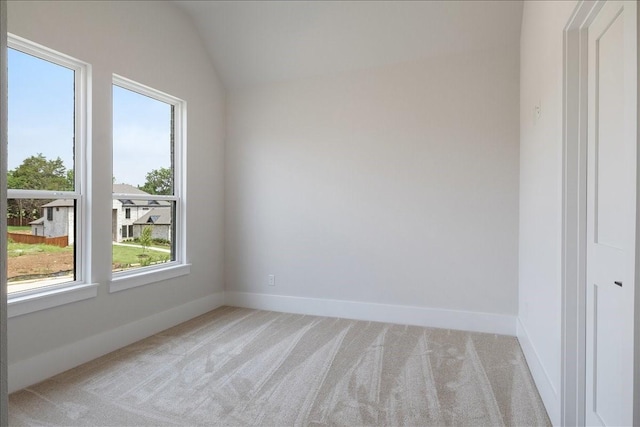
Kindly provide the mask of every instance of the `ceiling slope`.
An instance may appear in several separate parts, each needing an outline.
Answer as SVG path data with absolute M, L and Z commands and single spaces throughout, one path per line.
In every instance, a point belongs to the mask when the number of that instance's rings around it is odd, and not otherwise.
M 522 1 L 389 1 L 385 2 L 365 1 L 341 2 L 335 1 L 188 1 L 174 1 L 190 15 L 202 38 L 225 85 L 228 89 L 377 67 L 385 65 L 456 53 L 504 47 L 515 47 L 519 44 L 522 9 Z

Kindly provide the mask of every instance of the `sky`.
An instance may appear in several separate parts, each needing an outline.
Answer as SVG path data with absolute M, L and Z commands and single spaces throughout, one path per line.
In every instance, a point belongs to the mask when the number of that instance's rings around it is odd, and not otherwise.
M 8 169 L 13 169 L 20 165 L 25 158 L 41 153 L 50 160 L 60 157 L 68 170 L 73 167 L 74 110 L 74 71 L 9 48 L 8 53 L 8 140 Z M 170 167 L 170 129 L 171 109 L 170 105 L 114 85 L 113 92 L 113 174 L 116 182 L 142 186 L 147 172 L 162 167 Z

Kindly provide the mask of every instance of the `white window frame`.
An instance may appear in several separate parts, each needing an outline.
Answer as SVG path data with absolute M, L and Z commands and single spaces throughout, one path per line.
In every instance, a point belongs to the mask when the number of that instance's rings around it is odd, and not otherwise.
M 23 198 L 44 199 L 76 199 L 74 246 L 75 244 L 75 280 L 55 285 L 49 285 L 26 291 L 18 291 L 8 294 L 8 316 L 12 317 L 85 299 L 96 297 L 98 284 L 90 283 L 90 250 L 91 246 L 89 228 L 90 213 L 88 176 L 91 140 L 90 118 L 91 94 L 89 83 L 92 68 L 89 64 L 49 48 L 12 34 L 8 34 L 8 47 L 70 69 L 74 71 L 75 101 L 75 109 L 74 178 L 74 191 L 52 191 L 7 189 L 7 199 Z
M 166 263 L 118 272 L 112 272 L 112 277 L 109 288 L 110 293 L 116 292 L 189 274 L 190 270 L 186 250 L 186 123 L 187 105 L 185 101 L 173 96 L 119 75 L 114 74 L 112 82 L 114 85 L 174 106 L 174 144 L 173 148 L 174 160 L 173 195 L 152 195 L 117 193 L 112 193 L 112 200 L 134 199 L 138 200 L 175 202 L 175 224 L 174 228 L 175 232 L 172 238 L 175 250 L 175 260 Z

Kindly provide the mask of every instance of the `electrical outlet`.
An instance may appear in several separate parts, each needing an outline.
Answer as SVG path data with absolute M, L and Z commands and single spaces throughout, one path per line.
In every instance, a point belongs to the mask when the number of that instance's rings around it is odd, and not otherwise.
M 271 286 L 275 286 L 275 275 L 269 275 L 268 278 L 268 285 Z

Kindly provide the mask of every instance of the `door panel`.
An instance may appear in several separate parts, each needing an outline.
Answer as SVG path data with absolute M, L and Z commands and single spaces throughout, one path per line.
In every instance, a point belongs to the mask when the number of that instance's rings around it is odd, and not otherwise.
M 589 87 L 588 102 L 589 115 L 587 185 L 587 248 L 586 421 L 588 425 L 622 426 L 632 424 L 633 408 L 633 320 L 635 259 L 636 147 L 635 120 L 636 104 L 635 63 L 636 59 L 635 42 L 636 8 L 635 2 L 611 1 L 604 5 L 589 28 Z
M 617 15 L 611 23 L 596 41 L 595 52 L 595 69 L 596 133 L 595 147 L 596 153 L 596 184 L 595 188 L 597 204 L 596 215 L 596 242 L 621 249 L 624 247 L 624 222 L 621 217 L 624 213 L 619 210 L 625 193 L 618 191 L 618 187 L 625 179 L 625 169 L 620 167 L 620 160 L 626 158 L 625 145 L 622 136 L 624 99 L 623 70 L 623 15 Z

